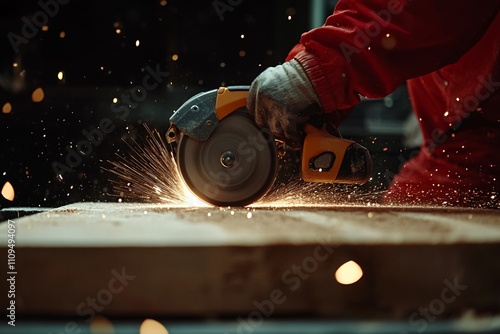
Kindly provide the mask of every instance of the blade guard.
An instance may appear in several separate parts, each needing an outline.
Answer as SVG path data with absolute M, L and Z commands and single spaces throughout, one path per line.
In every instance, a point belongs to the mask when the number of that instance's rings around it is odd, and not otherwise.
M 224 87 L 195 95 L 183 104 L 174 114 L 170 119 L 170 126 L 166 136 L 169 143 L 175 142 L 179 139 L 181 134 L 189 136 L 199 141 L 206 141 L 217 127 L 220 121 L 233 112 L 241 108 L 246 106 L 246 102 L 249 86 L 232 86 L 230 87 Z
M 371 158 L 367 149 L 360 145 L 352 141 L 337 137 L 328 132 L 325 125 L 320 128 L 317 128 L 310 124 L 306 124 L 304 128 L 306 135 L 302 149 L 302 155 L 301 178 L 307 182 L 341 183 L 348 184 L 364 184 L 369 180 L 371 172 Z

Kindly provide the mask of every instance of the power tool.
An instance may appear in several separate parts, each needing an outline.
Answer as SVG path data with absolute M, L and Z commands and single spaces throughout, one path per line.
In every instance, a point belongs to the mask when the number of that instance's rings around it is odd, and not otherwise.
M 169 119 L 170 126 L 166 135 L 167 140 L 175 150 L 175 158 L 179 172 L 188 188 L 200 199 L 210 204 L 220 206 L 245 206 L 255 202 L 265 195 L 275 181 L 278 169 L 278 146 L 284 142 L 274 136 L 270 131 L 259 127 L 247 109 L 246 104 L 249 86 L 231 86 L 200 93 L 187 100 Z M 301 164 L 300 177 L 307 182 L 355 184 L 364 184 L 369 180 L 371 171 L 371 158 L 367 149 L 357 143 L 342 138 L 336 129 L 321 117 L 320 120 L 307 123 L 302 130 L 305 135 L 301 149 Z

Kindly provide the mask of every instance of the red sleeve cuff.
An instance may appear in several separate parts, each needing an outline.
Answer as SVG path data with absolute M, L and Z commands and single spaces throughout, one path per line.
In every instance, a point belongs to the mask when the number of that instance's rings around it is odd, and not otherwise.
M 351 108 L 355 104 L 359 103 L 359 96 L 356 101 L 345 101 L 346 92 L 344 92 L 347 86 L 346 82 L 347 78 L 347 74 L 342 71 L 342 66 L 334 67 L 330 67 L 330 72 L 327 73 L 322 65 L 316 56 L 306 51 L 302 51 L 295 56 L 295 59 L 301 64 L 310 80 L 317 94 L 324 112 L 329 113 L 334 112 L 338 110 Z M 334 58 L 332 58 L 331 62 L 335 62 Z
M 287 61 L 287 62 L 295 58 L 296 55 L 300 52 L 305 50 L 305 47 L 300 43 L 299 43 L 295 45 L 289 53 L 286 58 L 285 61 Z

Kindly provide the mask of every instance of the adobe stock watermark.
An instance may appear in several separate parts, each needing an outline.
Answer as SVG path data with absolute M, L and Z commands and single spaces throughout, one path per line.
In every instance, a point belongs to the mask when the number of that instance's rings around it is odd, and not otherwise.
M 445 286 L 442 290 L 439 297 L 430 301 L 427 305 L 419 307 L 418 311 L 413 312 L 410 316 L 408 322 L 412 327 L 416 327 L 416 332 L 421 333 L 427 329 L 429 323 L 436 321 L 439 315 L 441 315 L 446 310 L 446 306 L 456 301 L 456 299 L 469 287 L 466 285 L 460 284 L 456 276 L 452 282 L 446 278 L 443 282 Z M 407 332 L 400 332 L 400 334 L 410 334 Z
M 422 148 L 432 155 L 438 146 L 448 140 L 455 131 L 459 130 L 463 123 L 470 117 L 473 112 L 476 112 L 482 102 L 486 100 L 500 88 L 500 82 L 494 81 L 491 72 L 487 78 L 480 76 L 477 77 L 477 84 L 473 93 L 456 102 L 452 112 L 445 112 L 443 118 L 444 122 L 448 124 L 454 124 L 446 129 L 437 128 L 432 131 L 430 135 L 430 139 Z M 407 161 L 403 155 L 399 155 L 398 160 L 400 161 L 399 170 L 399 175 L 403 177 L 409 177 L 414 171 L 402 168 Z M 385 174 L 386 181 L 390 182 L 396 174 L 387 171 Z M 419 155 L 419 148 L 410 153 L 409 160 Z
M 35 12 L 30 20 L 25 16 L 21 18 L 23 25 L 21 29 L 21 35 L 17 34 L 13 32 L 9 32 L 7 36 L 10 43 L 16 54 L 20 51 L 19 47 L 24 44 L 28 44 L 30 40 L 37 36 L 43 26 L 47 25 L 50 19 L 55 17 L 59 12 L 62 5 L 69 4 L 70 0 L 41 0 L 37 2 L 41 10 Z
M 77 305 L 76 310 L 76 314 L 81 317 L 86 317 L 85 322 L 90 323 L 95 318 L 96 314 L 103 311 L 105 307 L 113 301 L 114 296 L 120 293 L 134 280 L 136 276 L 127 274 L 125 268 L 121 268 L 120 272 L 115 269 L 111 270 L 112 277 L 109 281 L 106 287 L 98 291 L 95 296 L 88 296 L 86 300 Z M 74 321 L 70 321 L 65 324 L 63 332 L 51 332 L 48 334 L 79 334 L 82 332 L 82 328 Z
M 85 139 L 78 141 L 74 148 L 66 145 L 65 149 L 67 153 L 64 162 L 53 161 L 51 165 L 56 176 L 59 180 L 63 180 L 63 174 L 71 171 L 83 162 L 83 158 L 88 156 L 93 152 L 94 148 L 98 146 L 103 142 L 105 137 L 114 131 L 116 127 L 112 119 L 105 117 L 100 120 L 98 127 L 89 130 L 85 129 L 81 132 Z M 143 77 L 142 81 L 142 85 L 135 86 L 126 92 L 121 94 L 120 98 L 115 102 L 111 103 L 110 108 L 112 112 L 118 120 L 124 121 L 130 113 L 130 108 L 136 108 L 146 99 L 149 92 L 155 89 L 169 76 L 169 72 L 163 72 L 158 63 L 155 69 L 148 66 L 144 69 L 148 74 Z
M 241 4 L 244 0 L 213 0 L 212 4 L 221 22 L 225 20 L 224 16 L 226 12 L 233 12 L 235 8 Z
M 281 280 L 287 287 L 289 292 L 293 292 L 300 288 L 302 282 L 308 279 L 312 273 L 316 271 L 321 263 L 330 258 L 338 246 L 329 244 L 325 241 L 318 244 L 313 251 L 311 256 L 304 258 L 300 264 L 294 264 L 288 269 L 281 274 Z M 237 319 L 238 324 L 236 333 L 240 334 L 251 334 L 259 327 L 263 325 L 265 318 L 268 318 L 274 314 L 276 306 L 285 303 L 287 299 L 286 291 L 277 288 L 271 291 L 268 298 L 261 300 L 254 300 L 253 305 L 256 309 L 248 314 L 245 318 L 239 317 Z
M 7 266 L 7 280 L 8 291 L 7 289 L 8 304 L 7 311 L 8 325 L 15 327 L 16 325 L 16 279 L 17 275 L 16 260 L 16 230 L 17 226 L 15 221 L 9 219 L 7 222 Z
M 357 27 L 355 27 L 356 32 L 353 41 L 354 45 L 344 41 L 339 44 L 340 49 L 344 57 L 348 63 L 352 63 L 352 55 L 361 53 L 361 50 L 368 47 L 373 39 L 381 35 L 383 28 L 389 25 L 393 18 L 395 16 L 399 14 L 404 10 L 403 5 L 400 0 L 388 0 L 386 9 L 383 9 L 377 12 L 371 10 L 371 13 L 373 20 L 367 24 L 363 30 Z M 389 42 L 387 46 L 390 46 Z

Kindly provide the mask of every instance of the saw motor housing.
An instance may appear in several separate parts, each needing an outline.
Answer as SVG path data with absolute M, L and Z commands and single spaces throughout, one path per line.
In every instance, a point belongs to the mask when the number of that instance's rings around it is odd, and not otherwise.
M 305 135 L 301 151 L 301 178 L 307 182 L 337 183 L 348 184 L 364 184 L 369 180 L 371 171 L 371 158 L 367 149 L 352 141 L 341 138 L 337 131 L 330 131 L 330 124 L 308 124 L 304 126 L 303 131 Z M 225 118 L 235 112 L 246 108 L 249 86 L 231 86 L 205 92 L 195 95 L 181 106 L 170 119 L 170 127 L 166 136 L 169 143 L 177 142 L 182 136 L 188 136 L 198 141 L 206 141 Z

